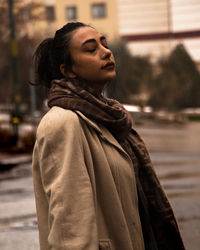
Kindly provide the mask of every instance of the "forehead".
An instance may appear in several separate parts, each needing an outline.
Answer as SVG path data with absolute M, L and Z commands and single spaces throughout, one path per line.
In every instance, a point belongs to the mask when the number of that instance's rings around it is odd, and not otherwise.
M 98 41 L 102 35 L 103 34 L 101 34 L 94 29 L 90 27 L 82 27 L 74 31 L 73 35 L 72 36 L 71 43 L 71 47 L 80 47 L 83 43 L 84 42 L 89 39 L 94 39 Z

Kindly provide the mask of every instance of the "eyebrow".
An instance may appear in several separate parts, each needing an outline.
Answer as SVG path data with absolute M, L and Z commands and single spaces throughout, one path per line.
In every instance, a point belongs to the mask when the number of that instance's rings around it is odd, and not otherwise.
M 96 40 L 92 38 L 93 39 L 89 39 L 83 42 L 81 46 L 83 46 L 88 43 L 96 43 L 97 41 Z M 106 37 L 105 36 L 101 36 L 100 39 L 100 41 L 106 40 Z

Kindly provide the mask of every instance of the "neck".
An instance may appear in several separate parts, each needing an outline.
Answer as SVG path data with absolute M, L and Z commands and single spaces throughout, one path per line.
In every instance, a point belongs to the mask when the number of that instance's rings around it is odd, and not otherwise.
M 94 94 L 99 95 L 97 96 L 101 95 L 106 84 L 106 82 L 102 82 L 90 81 L 79 78 L 74 79 L 70 80 L 75 84 Z
M 99 83 L 93 82 L 91 82 L 91 85 L 89 85 L 97 94 L 101 95 L 105 86 L 106 83 L 101 83 L 97 82 Z

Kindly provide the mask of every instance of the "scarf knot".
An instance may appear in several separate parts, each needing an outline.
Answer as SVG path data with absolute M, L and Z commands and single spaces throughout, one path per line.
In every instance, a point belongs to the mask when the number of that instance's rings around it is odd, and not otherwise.
M 52 86 L 50 90 L 49 95 L 48 103 L 49 107 L 58 106 L 67 109 L 76 110 L 81 112 L 90 119 L 95 121 L 101 124 L 107 128 L 115 137 L 119 141 L 123 140 L 126 138 L 132 127 L 132 122 L 131 118 L 129 114 L 121 104 L 115 100 L 108 98 L 106 98 L 101 95 L 96 93 L 94 90 L 87 86 L 85 82 L 81 83 L 78 80 L 68 81 L 64 79 L 52 81 Z

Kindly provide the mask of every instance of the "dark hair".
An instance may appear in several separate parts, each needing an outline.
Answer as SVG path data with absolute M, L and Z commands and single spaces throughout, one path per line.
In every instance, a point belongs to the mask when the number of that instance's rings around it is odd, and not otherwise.
M 60 65 L 65 63 L 66 67 L 71 67 L 72 63 L 71 57 L 69 49 L 70 42 L 71 40 L 72 32 L 81 27 L 90 27 L 90 26 L 80 22 L 70 22 L 62 27 L 62 28 L 56 31 L 54 38 L 48 38 L 41 42 L 37 48 L 33 56 L 34 65 L 35 71 L 35 85 L 43 85 L 50 89 L 52 79 L 60 79 L 64 77 L 60 70 Z

